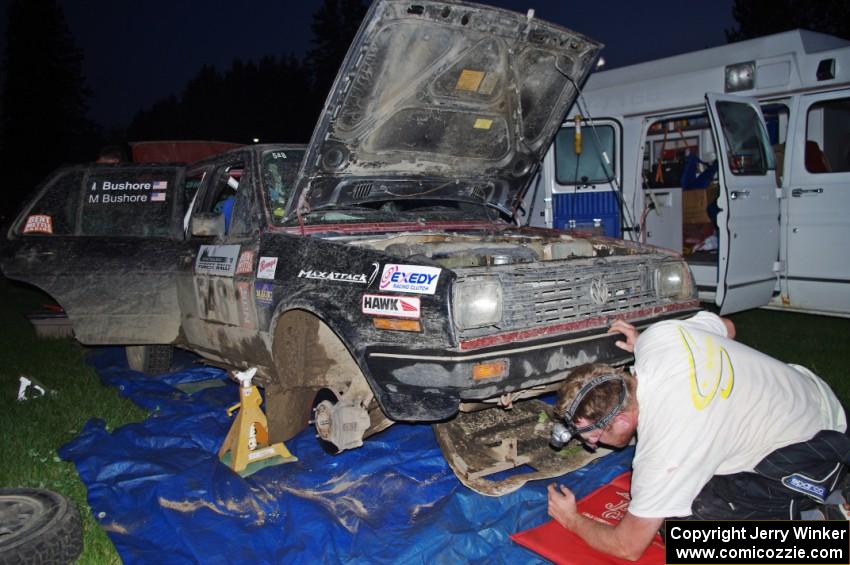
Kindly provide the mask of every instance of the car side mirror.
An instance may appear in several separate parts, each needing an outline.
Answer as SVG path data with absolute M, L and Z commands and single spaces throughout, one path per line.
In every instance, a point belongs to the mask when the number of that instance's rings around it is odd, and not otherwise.
M 201 236 L 205 237 L 216 236 L 221 236 L 225 234 L 225 224 L 224 215 L 220 213 L 211 212 L 207 213 L 197 213 L 192 216 L 191 223 L 191 232 L 193 236 Z

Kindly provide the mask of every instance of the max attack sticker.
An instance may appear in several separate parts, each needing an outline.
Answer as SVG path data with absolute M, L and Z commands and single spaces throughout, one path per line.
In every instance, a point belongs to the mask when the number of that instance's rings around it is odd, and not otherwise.
M 364 273 L 357 274 L 353 273 L 348 273 L 333 271 L 321 271 L 313 269 L 299 270 L 298 277 L 318 280 L 322 280 L 370 285 L 376 277 L 380 267 L 379 263 L 372 263 L 372 272 L 368 276 Z
M 253 272 L 254 252 L 246 250 L 242 252 L 239 258 L 236 270 L 236 275 L 245 274 L 249 274 Z
M 381 290 L 434 295 L 442 268 L 423 266 L 388 264 L 384 267 L 379 287 Z
M 278 257 L 260 257 L 258 262 L 257 275 L 257 279 L 274 279 L 275 277 L 276 269 L 278 261 Z
M 362 313 L 367 315 L 397 317 L 406 318 L 419 319 L 421 315 L 420 300 L 418 297 L 403 297 L 379 295 L 366 294 L 362 296 L 361 309 Z
M 31 215 L 27 217 L 26 223 L 22 231 L 23 234 L 36 233 L 53 234 L 52 217 L 48 215 Z
M 223 245 L 219 246 L 211 245 L 202 245 L 198 254 L 195 267 L 195 272 L 199 274 L 205 274 L 223 276 L 233 276 L 236 266 L 237 258 L 240 249 L 240 245 Z

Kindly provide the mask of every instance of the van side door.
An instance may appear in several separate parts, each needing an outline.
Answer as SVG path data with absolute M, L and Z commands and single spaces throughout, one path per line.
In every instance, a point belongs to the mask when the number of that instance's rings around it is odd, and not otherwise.
M 845 90 L 800 96 L 794 127 L 786 145 L 790 165 L 785 170 L 786 180 L 783 184 L 786 195 L 783 223 L 785 239 L 786 278 L 781 303 L 787 308 L 834 314 L 850 314 L 850 255 L 847 250 L 847 243 L 850 239 L 850 91 Z
M 774 157 L 761 111 L 755 99 L 708 93 L 706 99 L 719 159 L 718 236 L 718 281 L 715 301 L 723 314 L 766 305 L 772 296 L 777 280 L 779 243 L 779 202 L 776 183 Z

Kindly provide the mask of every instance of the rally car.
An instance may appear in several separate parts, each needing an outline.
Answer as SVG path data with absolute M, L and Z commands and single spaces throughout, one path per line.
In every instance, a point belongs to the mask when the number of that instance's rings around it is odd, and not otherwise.
M 343 64 L 309 145 L 258 145 L 241 147 L 187 167 L 168 165 L 95 165 L 64 168 L 50 177 L 10 229 L 1 255 L 4 274 L 43 288 L 65 308 L 81 343 L 125 345 L 131 366 L 150 372 L 166 371 L 173 345 L 193 351 L 214 363 L 241 368 L 255 366 L 266 393 L 270 440 L 287 440 L 313 421 L 321 441 L 331 452 L 358 447 L 365 437 L 397 421 L 437 423 L 482 406 L 503 406 L 556 389 L 571 367 L 588 362 L 624 363 L 628 359 L 605 329 L 618 316 L 639 326 L 699 309 L 689 270 L 681 257 L 659 249 L 607 238 L 523 227 L 515 219 L 544 155 L 596 58 L 601 45 L 583 36 L 526 15 L 471 4 L 434 1 L 374 1 Z

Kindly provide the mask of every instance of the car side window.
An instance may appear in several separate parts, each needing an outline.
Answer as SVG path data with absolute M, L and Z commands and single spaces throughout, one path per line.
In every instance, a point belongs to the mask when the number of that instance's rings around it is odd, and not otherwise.
M 817 174 L 850 172 L 850 97 L 814 103 L 808 110 L 806 128 L 806 139 L 804 151 L 805 167 L 808 172 Z
M 91 169 L 85 179 L 81 207 L 79 235 L 137 237 L 166 237 L 175 235 L 174 227 L 178 196 L 178 170 L 172 167 L 97 167 Z
M 240 161 L 234 161 L 218 168 L 209 176 L 206 184 L 196 196 L 192 212 L 196 227 L 201 219 L 206 222 L 212 222 L 212 231 L 198 232 L 197 227 L 193 228 L 193 234 L 198 235 L 223 235 L 231 232 L 236 216 L 236 210 L 237 203 L 241 204 L 243 199 L 237 197 L 243 176 L 244 162 Z M 220 227 L 213 227 L 216 223 Z
M 63 171 L 49 180 L 42 193 L 16 227 L 16 233 L 23 235 L 70 235 L 74 233 L 84 171 L 78 169 Z
M 286 207 L 294 186 L 298 170 L 305 153 L 304 149 L 280 149 L 265 152 L 262 157 L 262 180 L 267 204 L 274 223 L 282 221 L 285 215 Z

